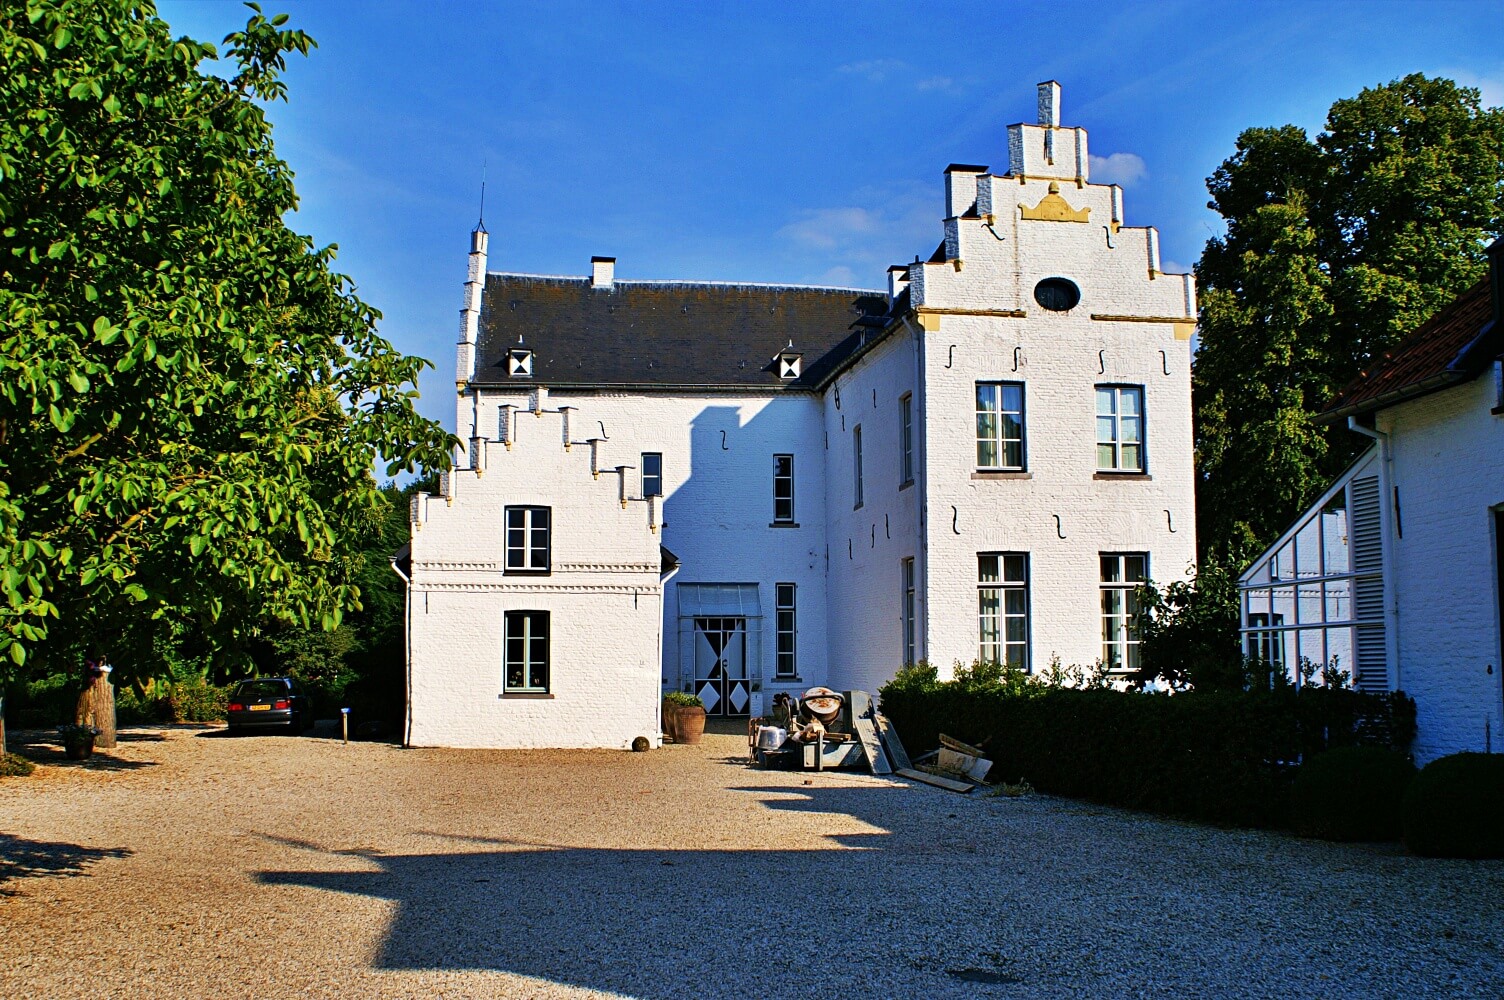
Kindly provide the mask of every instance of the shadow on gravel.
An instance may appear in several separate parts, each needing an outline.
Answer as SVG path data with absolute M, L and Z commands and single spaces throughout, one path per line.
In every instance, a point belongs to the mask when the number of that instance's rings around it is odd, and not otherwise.
M 67 757 L 59 739 L 54 734 L 44 734 L 39 731 L 30 731 L 15 735 L 9 742 L 11 751 L 18 753 L 36 763 L 52 767 L 105 771 L 130 771 L 156 766 L 154 761 L 131 761 L 109 756 L 108 751 L 96 750 L 91 758 L 84 760 L 72 760 Z M 131 742 L 130 737 L 116 735 L 119 742 Z
M 0 834 L 0 897 L 16 895 L 17 891 L 13 883 L 30 878 L 65 877 L 86 874 L 89 867 L 104 858 L 127 858 L 133 852 L 123 848 L 101 849 L 60 842 L 49 842 L 26 840 L 9 834 Z
M 934 904 L 956 897 L 977 875 L 938 852 L 900 849 L 892 828 L 893 796 L 916 794 L 900 787 L 822 788 L 737 788 L 762 799 L 769 809 L 855 815 L 871 825 L 871 832 L 828 835 L 827 847 L 806 850 L 628 850 L 561 848 L 556 845 L 430 833 L 454 841 L 456 853 L 388 854 L 357 848 L 334 850 L 277 836 L 268 839 L 327 857 L 340 871 L 263 871 L 254 876 L 264 885 L 305 887 L 395 901 L 398 905 L 373 966 L 393 970 L 494 970 L 625 996 L 701 998 L 794 995 L 772 984 L 810 984 L 811 960 L 817 960 L 822 997 L 859 993 L 884 996 L 885 969 L 902 966 L 906 995 L 958 999 L 987 994 L 978 983 L 1020 983 L 1014 971 L 973 950 L 963 964 L 964 982 L 926 940 L 956 937 L 955 914 Z M 376 871 L 349 872 L 348 856 L 361 854 Z M 963 922 L 986 928 L 974 913 Z

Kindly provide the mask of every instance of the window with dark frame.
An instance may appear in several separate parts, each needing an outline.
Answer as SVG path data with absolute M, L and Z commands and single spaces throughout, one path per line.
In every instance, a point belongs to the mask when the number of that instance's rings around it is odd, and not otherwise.
M 863 468 L 862 445 L 862 429 L 860 424 L 854 426 L 853 433 L 854 509 L 863 507 Z
M 644 498 L 652 496 L 663 497 L 662 458 L 661 453 L 641 453 L 641 482 L 642 494 Z
M 915 559 L 910 557 L 901 560 L 903 643 L 903 663 L 907 666 L 916 662 L 916 614 Z
M 777 642 L 776 665 L 776 676 L 780 678 L 793 678 L 797 676 L 796 644 L 796 585 L 792 583 L 777 583 L 776 588 Z
M 1025 439 L 1024 386 L 1020 383 L 996 382 L 977 382 L 976 390 L 976 468 L 985 471 L 1023 471 L 1025 467 Z
M 1145 472 L 1144 423 L 1144 409 L 1143 388 L 1139 386 L 1122 386 L 1098 385 L 1095 390 L 1096 407 L 1097 468 L 1100 472 Z
M 900 487 L 913 482 L 914 474 L 912 435 L 912 394 L 905 394 L 899 399 L 900 413 Z
M 535 694 L 547 694 L 550 689 L 549 656 L 550 613 L 546 611 L 506 611 L 505 616 L 505 660 L 504 693 Z
M 1028 640 L 1029 630 L 1028 557 L 1027 553 L 979 553 L 978 589 L 980 634 L 979 659 L 985 663 L 999 663 L 1024 671 L 1029 671 Z
M 509 573 L 548 573 L 550 569 L 550 547 L 551 509 L 547 507 L 511 506 L 505 508 L 505 522 L 506 544 L 505 571 Z
M 1130 671 L 1140 667 L 1138 618 L 1141 611 L 1138 591 L 1148 580 L 1148 555 L 1144 553 L 1102 553 L 1100 557 L 1100 577 L 1102 620 L 1102 662 L 1109 671 Z
M 775 454 L 774 461 L 773 494 L 774 498 L 774 523 L 789 524 L 794 522 L 795 515 L 794 500 L 794 456 L 790 454 Z

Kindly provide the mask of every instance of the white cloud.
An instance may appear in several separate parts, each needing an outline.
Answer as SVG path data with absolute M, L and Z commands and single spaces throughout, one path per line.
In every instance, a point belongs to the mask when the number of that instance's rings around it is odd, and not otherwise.
M 886 267 L 930 253 L 942 235 L 941 209 L 935 192 L 926 184 L 860 186 L 849 193 L 850 202 L 840 207 L 804 209 L 775 233 L 784 243 L 786 254 L 803 280 L 852 287 L 882 288 L 886 282 Z
M 857 238 L 878 232 L 882 225 L 875 212 L 859 207 L 841 207 L 805 211 L 802 218 L 781 228 L 778 233 L 803 246 L 821 250 L 831 250 L 850 243 Z
M 1146 164 L 1142 158 L 1132 153 L 1114 153 L 1104 157 L 1089 154 L 1089 164 L 1092 183 L 1117 184 L 1127 188 L 1147 176 Z
M 935 76 L 918 81 L 915 88 L 921 92 L 938 91 L 951 91 L 956 89 L 954 79 L 946 76 Z
M 1162 272 L 1168 274 L 1183 274 L 1192 273 L 1194 269 L 1193 265 L 1186 265 L 1174 260 L 1166 259 L 1162 259 L 1161 264 Z
M 844 74 L 861 76 L 871 82 L 877 83 L 885 81 L 892 74 L 908 69 L 908 64 L 900 60 L 884 59 L 868 60 L 846 64 L 838 67 L 837 71 Z

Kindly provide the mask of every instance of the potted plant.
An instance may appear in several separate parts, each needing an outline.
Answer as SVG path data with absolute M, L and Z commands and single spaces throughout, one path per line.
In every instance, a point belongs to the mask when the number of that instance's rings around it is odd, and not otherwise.
M 73 760 L 85 760 L 93 755 L 95 738 L 102 732 L 98 727 L 85 724 L 67 724 L 56 727 L 63 742 L 66 756 Z
M 675 743 L 692 744 L 700 744 L 705 726 L 706 713 L 701 699 L 693 694 L 675 691 L 667 694 L 664 699 L 665 719 L 666 731 L 671 725 L 671 737 Z

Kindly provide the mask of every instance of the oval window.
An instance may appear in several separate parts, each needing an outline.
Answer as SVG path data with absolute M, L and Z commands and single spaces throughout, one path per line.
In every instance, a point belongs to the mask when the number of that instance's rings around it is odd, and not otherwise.
M 1051 311 L 1067 311 L 1075 307 L 1080 301 L 1080 290 L 1074 282 L 1059 276 L 1042 279 L 1035 287 L 1034 296 L 1039 305 Z

